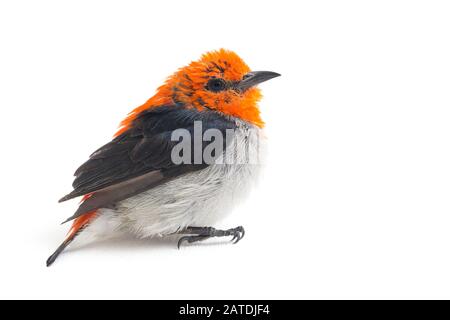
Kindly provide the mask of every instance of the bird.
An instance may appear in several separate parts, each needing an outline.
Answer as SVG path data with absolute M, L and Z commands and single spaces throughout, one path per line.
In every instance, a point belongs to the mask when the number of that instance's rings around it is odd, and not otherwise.
M 258 161 L 250 161 L 249 153 L 260 157 L 265 146 L 264 127 L 259 105 L 262 96 L 258 84 L 281 75 L 271 71 L 254 71 L 233 51 L 224 48 L 204 53 L 200 58 L 180 68 L 167 79 L 145 103 L 131 111 L 120 124 L 112 140 L 95 151 L 74 173 L 73 190 L 58 201 L 62 202 L 81 196 L 80 205 L 73 215 L 63 222 L 72 222 L 71 227 L 65 239 L 46 262 L 47 267 L 51 265 L 72 241 L 82 243 L 124 234 L 140 238 L 179 236 L 178 247 L 215 237 L 230 237 L 235 244 L 246 234 L 243 226 L 222 230 L 214 228 L 218 221 L 230 213 L 241 200 L 246 198 L 258 179 L 261 170 Z

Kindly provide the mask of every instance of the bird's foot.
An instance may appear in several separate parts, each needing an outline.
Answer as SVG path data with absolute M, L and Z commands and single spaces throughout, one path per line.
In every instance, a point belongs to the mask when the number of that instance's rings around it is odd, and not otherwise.
M 241 240 L 244 236 L 245 235 L 245 231 L 243 227 L 241 226 L 238 227 L 226 230 L 226 232 L 228 232 L 230 236 L 234 236 L 233 237 L 231 240 L 232 243 L 235 244 Z
M 236 243 L 240 241 L 245 235 L 245 231 L 243 227 L 239 226 L 240 227 L 233 228 L 226 230 L 220 230 L 210 227 L 189 227 L 177 233 L 182 234 L 189 234 L 188 236 L 184 236 L 179 239 L 178 244 L 178 249 L 183 242 L 191 243 L 200 241 L 205 240 L 209 238 L 216 237 L 232 236 L 231 242 Z

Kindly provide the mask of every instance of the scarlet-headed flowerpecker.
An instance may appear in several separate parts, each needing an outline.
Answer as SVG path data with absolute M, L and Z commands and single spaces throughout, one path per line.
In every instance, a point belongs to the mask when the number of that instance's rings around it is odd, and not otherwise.
M 62 198 L 60 202 L 83 195 L 82 201 L 78 209 L 67 221 L 74 221 L 65 240 L 47 260 L 47 266 L 51 265 L 62 251 L 74 240 L 84 241 L 126 232 L 140 238 L 180 234 L 179 245 L 184 242 L 190 243 L 214 237 L 230 236 L 235 243 L 245 235 L 242 226 L 222 231 L 211 227 L 232 209 L 234 204 L 248 193 L 258 175 L 259 167 L 258 159 L 263 141 L 258 136 L 264 126 L 257 103 L 262 96 L 256 85 L 280 74 L 267 71 L 251 71 L 241 58 L 232 51 L 222 49 L 204 54 L 201 58 L 180 69 L 167 79 L 154 96 L 141 106 L 135 109 L 121 122 L 119 130 L 111 141 L 93 153 L 88 160 L 77 169 L 72 192 Z

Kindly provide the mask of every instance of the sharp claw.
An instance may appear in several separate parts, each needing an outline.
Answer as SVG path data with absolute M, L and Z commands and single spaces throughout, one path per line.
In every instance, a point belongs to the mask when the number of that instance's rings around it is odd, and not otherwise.
M 234 244 L 239 237 L 239 233 L 235 228 L 233 231 L 233 238 L 231 240 L 232 244 L 233 242 Z
M 185 236 L 183 237 L 181 237 L 178 242 L 177 245 L 178 249 L 180 249 L 180 247 L 183 242 L 184 241 L 188 241 L 188 238 L 190 237 Z
M 241 231 L 241 240 L 245 235 L 245 230 L 242 226 L 240 227 Z
M 240 226 L 232 230 L 233 232 L 233 238 L 231 240 L 232 243 L 235 244 L 240 241 L 243 237 L 245 233 L 245 232 L 242 226 Z

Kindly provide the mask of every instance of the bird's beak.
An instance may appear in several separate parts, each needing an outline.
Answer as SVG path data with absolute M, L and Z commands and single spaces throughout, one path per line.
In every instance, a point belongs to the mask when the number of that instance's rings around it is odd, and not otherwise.
M 252 71 L 254 72 L 247 73 L 240 82 L 237 83 L 237 87 L 240 91 L 244 91 L 248 89 L 261 83 L 276 77 L 281 76 L 281 75 L 275 72 L 267 71 Z

